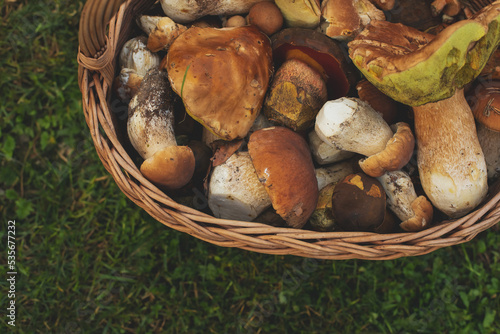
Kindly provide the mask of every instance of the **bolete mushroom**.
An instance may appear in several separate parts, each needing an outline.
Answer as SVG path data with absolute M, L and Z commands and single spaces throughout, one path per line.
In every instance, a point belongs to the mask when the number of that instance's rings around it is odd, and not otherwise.
M 336 184 L 332 196 L 332 213 L 335 221 L 343 230 L 350 231 L 374 231 L 381 226 L 384 221 L 386 214 L 386 195 L 382 186 L 378 180 L 370 177 L 363 173 L 356 173 L 347 176 L 344 180 Z
M 275 0 L 276 5 L 278 6 L 282 13 L 286 24 L 288 27 L 292 27 L 310 29 L 317 27 L 320 22 L 321 13 L 319 0 Z
M 478 122 L 477 129 L 479 142 L 483 151 L 487 168 L 487 172 L 488 180 L 492 183 L 500 177 L 500 132 L 494 131 L 488 128 L 482 124 Z
M 259 29 L 267 35 L 270 36 L 280 30 L 283 24 L 283 17 L 280 10 L 274 2 L 269 2 L 260 2 L 252 6 L 248 14 L 247 20 L 249 24 L 257 26 Z
M 174 22 L 171 18 L 162 16 L 153 16 L 143 15 L 138 19 L 138 23 L 141 28 L 148 36 L 147 47 L 153 52 L 157 52 L 168 48 L 173 41 L 181 34 L 186 31 L 187 27 Z
M 222 164 L 215 167 L 211 174 L 208 189 L 208 204 L 215 217 L 225 219 L 232 219 L 246 221 L 252 221 L 266 209 L 271 206 L 271 201 L 264 185 L 260 182 L 248 152 L 237 152 L 232 155 Z
M 475 119 L 489 129 L 495 131 L 500 131 L 500 81 L 496 80 L 478 80 L 478 81 L 467 95 L 466 98 L 470 106 Z
M 384 188 L 387 198 L 387 206 L 401 221 L 400 226 L 403 230 L 413 232 L 419 231 L 429 227 L 432 222 L 433 212 L 432 204 L 427 200 L 425 196 L 417 196 L 411 179 L 409 175 L 402 171 L 390 171 L 377 178 Z
M 161 6 L 165 14 L 176 22 L 183 23 L 191 22 L 208 15 L 231 15 L 247 13 L 254 4 L 264 1 L 270 1 L 268 0 L 206 0 L 202 1 L 182 0 L 160 0 Z
M 357 98 L 342 98 L 325 103 L 316 118 L 315 130 L 318 136 L 327 143 L 341 150 L 358 153 L 368 157 L 360 161 L 360 166 L 365 173 L 373 177 L 381 176 L 386 171 L 398 170 L 407 164 L 413 154 L 414 144 L 414 138 L 408 124 L 400 122 L 392 126 L 393 130 L 383 119 L 381 115 L 365 102 Z
M 226 140 L 241 139 L 245 137 L 260 111 L 267 90 L 272 69 L 272 52 L 269 38 L 253 26 L 220 29 L 192 27 L 178 37 L 171 45 L 160 67 L 167 69 L 173 90 L 181 97 L 186 108 L 187 113 L 220 138 Z
M 310 149 L 315 162 L 320 165 L 325 165 L 337 162 L 348 159 L 354 156 L 353 152 L 341 150 L 323 141 L 317 134 L 315 130 L 311 130 L 308 135 Z
M 173 125 L 175 120 L 172 108 L 174 94 L 170 87 L 166 73 L 157 69 L 152 69 L 145 76 L 137 94 L 131 100 L 129 106 L 129 117 L 127 123 L 127 131 L 132 145 L 145 161 L 141 164 L 140 171 L 148 180 L 171 189 L 177 189 L 182 187 L 190 181 L 193 175 L 195 167 L 195 158 L 192 150 L 187 146 L 177 146 Z
M 314 167 L 307 143 L 301 136 L 289 129 L 282 127 L 271 127 L 256 131 L 250 136 L 248 147 L 250 155 L 258 176 L 270 196 L 273 208 L 287 223 L 291 228 L 299 228 L 303 227 L 314 210 L 318 199 L 318 187 Z
M 383 92 L 395 100 L 413 107 L 415 123 L 415 132 L 418 145 L 418 163 L 420 178 L 424 191 L 436 208 L 453 218 L 462 216 L 473 209 L 485 198 L 487 191 L 487 174 L 485 160 L 478 140 L 473 116 L 465 98 L 462 87 L 474 79 L 481 71 L 500 40 L 500 2 L 497 1 L 476 14 L 475 18 L 456 22 L 434 36 L 403 25 L 380 21 L 375 21 L 369 26 L 353 41 L 349 43 L 350 55 L 355 64 L 370 82 Z
M 344 41 L 353 39 L 358 34 L 373 20 L 385 20 L 385 14 L 374 6 L 369 0 L 324 0 L 321 7 L 322 21 L 320 25 L 319 30 L 331 38 Z
M 282 30 L 271 37 L 273 58 L 277 68 L 289 59 L 297 59 L 307 64 L 321 75 L 326 84 L 328 95 L 328 99 L 334 99 L 346 96 L 357 80 L 356 71 L 352 65 L 350 60 L 345 53 L 340 43 L 327 37 L 323 34 L 314 30 L 297 28 L 288 28 Z

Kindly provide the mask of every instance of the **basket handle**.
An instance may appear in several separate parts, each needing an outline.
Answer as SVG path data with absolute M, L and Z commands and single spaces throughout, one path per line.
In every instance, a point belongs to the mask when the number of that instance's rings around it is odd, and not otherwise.
M 126 14 L 141 12 L 149 8 L 154 4 L 154 0 L 88 0 L 85 4 L 81 14 L 79 29 L 79 46 L 78 61 L 81 66 L 92 71 L 97 71 L 101 73 L 108 84 L 112 82 L 114 74 L 115 51 L 120 48 L 128 36 L 128 30 L 133 22 L 129 19 L 123 19 L 132 16 Z M 109 24 L 109 31 L 106 30 Z

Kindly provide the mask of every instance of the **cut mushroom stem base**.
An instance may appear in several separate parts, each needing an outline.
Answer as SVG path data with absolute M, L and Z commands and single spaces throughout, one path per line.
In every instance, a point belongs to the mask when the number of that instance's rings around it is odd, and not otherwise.
M 473 115 L 467 103 L 462 90 L 458 90 L 453 97 L 436 102 L 414 107 L 415 128 L 418 150 L 417 156 L 419 173 L 423 189 L 435 207 L 452 218 L 461 217 L 475 208 L 484 198 L 487 192 L 487 175 L 485 159 L 477 137 Z

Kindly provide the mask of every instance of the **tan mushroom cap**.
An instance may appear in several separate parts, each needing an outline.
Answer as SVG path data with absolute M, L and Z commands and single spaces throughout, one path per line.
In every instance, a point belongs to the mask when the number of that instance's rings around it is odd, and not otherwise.
M 195 167 L 195 158 L 192 150 L 187 146 L 170 146 L 159 151 L 151 157 L 144 161 L 140 168 L 141 172 L 146 178 L 154 183 L 162 185 L 170 189 L 178 189 L 186 185 L 191 179 L 193 175 Z
M 170 47 L 168 53 L 161 66 L 167 69 L 173 90 L 182 98 L 188 113 L 195 119 L 220 138 L 227 140 L 239 139 L 244 138 L 260 111 L 269 83 L 269 79 L 272 72 L 272 51 L 269 38 L 252 25 L 243 27 L 227 28 L 220 29 L 192 27 L 178 37 Z
M 415 141 L 414 136 L 408 124 L 403 122 L 398 122 L 392 127 L 396 129 L 394 136 L 386 145 L 385 149 L 360 161 L 360 166 L 367 175 L 374 177 L 378 177 L 382 175 L 387 171 L 392 171 L 399 170 L 408 163 L 412 156 L 414 151 Z
M 433 216 L 433 207 L 431 203 L 427 199 L 425 196 L 419 196 L 411 203 L 411 207 L 415 215 L 415 216 L 405 221 L 400 223 L 400 227 L 404 230 L 410 232 L 415 232 L 420 231 L 426 228 L 431 224 Z
M 256 131 L 250 137 L 248 146 L 250 155 L 259 178 L 264 185 L 271 199 L 272 205 L 276 211 L 287 223 L 290 227 L 297 228 L 303 227 L 315 209 L 319 194 L 315 171 L 308 145 L 304 138 L 291 130 L 283 127 L 271 127 Z

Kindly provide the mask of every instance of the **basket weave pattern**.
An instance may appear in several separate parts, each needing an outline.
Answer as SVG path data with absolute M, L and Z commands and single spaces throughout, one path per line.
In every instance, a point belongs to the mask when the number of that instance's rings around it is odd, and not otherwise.
M 218 219 L 189 207 L 178 204 L 153 184 L 143 177 L 138 168 L 126 151 L 120 141 L 109 103 L 113 79 L 116 72 L 116 61 L 120 48 L 127 39 L 135 15 L 148 9 L 155 1 L 149 0 L 89 0 L 83 9 L 80 27 L 79 72 L 79 83 L 82 94 L 83 111 L 97 152 L 104 166 L 113 177 L 116 183 L 124 194 L 158 221 L 167 226 L 218 246 L 239 248 L 251 251 L 269 254 L 282 254 L 323 259 L 359 259 L 382 260 L 427 254 L 437 249 L 470 241 L 479 233 L 497 224 L 500 220 L 500 186 L 491 187 L 488 199 L 475 211 L 460 219 L 441 222 L 426 230 L 414 233 L 404 233 L 382 234 L 359 232 L 319 232 L 286 228 L 280 228 L 258 223 Z

